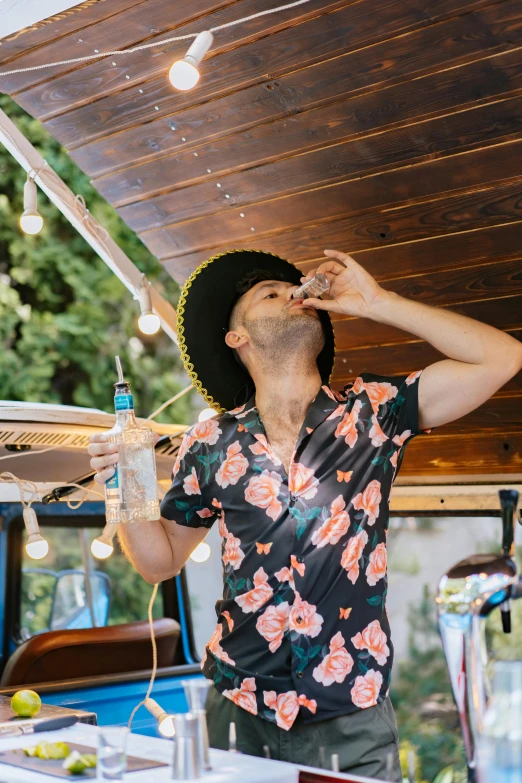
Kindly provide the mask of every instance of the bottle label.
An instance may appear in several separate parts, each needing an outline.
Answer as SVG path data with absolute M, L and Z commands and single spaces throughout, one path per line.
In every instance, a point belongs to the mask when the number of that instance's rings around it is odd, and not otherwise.
M 119 481 L 119 472 L 117 466 L 116 466 L 114 475 L 105 482 L 105 488 L 106 504 L 122 504 L 122 488 Z
M 116 412 L 124 410 L 134 410 L 132 395 L 128 394 L 123 394 L 121 395 L 116 395 L 114 399 L 115 408 Z

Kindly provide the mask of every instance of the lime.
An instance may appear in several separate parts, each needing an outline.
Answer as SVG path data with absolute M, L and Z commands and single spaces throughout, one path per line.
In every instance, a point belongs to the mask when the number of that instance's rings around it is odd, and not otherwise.
M 24 752 L 26 756 L 32 757 L 36 756 L 36 750 L 37 746 L 31 746 L 33 747 L 24 748 Z
M 81 758 L 88 768 L 95 768 L 97 764 L 97 755 L 95 754 L 90 753 L 88 754 L 82 754 Z
M 69 748 L 67 744 L 63 742 L 59 742 L 55 743 L 45 743 L 49 759 L 65 759 L 69 754 Z
M 50 759 L 49 748 L 50 743 L 42 742 L 36 746 L 34 755 L 38 758 L 43 759 Z
M 62 767 L 73 774 L 79 774 L 83 773 L 88 766 L 84 761 L 82 755 L 78 751 L 74 751 L 64 760 Z
M 41 707 L 41 700 L 38 694 L 31 690 L 18 690 L 13 696 L 11 700 L 11 707 L 16 714 L 20 717 L 29 718 L 35 716 L 39 711 Z

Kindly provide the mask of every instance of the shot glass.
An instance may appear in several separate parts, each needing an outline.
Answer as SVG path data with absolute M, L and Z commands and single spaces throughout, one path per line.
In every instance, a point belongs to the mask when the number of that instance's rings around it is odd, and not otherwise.
M 127 760 L 126 748 L 127 738 L 129 731 L 127 727 L 119 726 L 102 726 L 98 737 L 97 780 L 122 780 L 126 770 Z

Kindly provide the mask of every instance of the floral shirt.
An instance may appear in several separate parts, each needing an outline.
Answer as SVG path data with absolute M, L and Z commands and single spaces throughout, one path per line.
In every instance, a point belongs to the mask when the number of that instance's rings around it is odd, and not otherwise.
M 396 379 L 364 373 L 340 393 L 323 386 L 310 407 L 297 440 L 288 475 L 269 444 L 253 398 L 242 407 L 195 425 L 186 433 L 174 467 L 173 482 L 161 505 L 162 516 L 183 526 L 209 528 L 217 521 L 221 537 L 224 591 L 216 606 L 218 622 L 202 660 L 202 670 L 224 696 L 249 712 L 289 730 L 301 709 L 306 722 L 333 717 L 373 706 L 385 698 L 389 689 L 393 652 L 386 609 L 387 575 L 386 541 L 390 491 L 407 442 L 418 433 L 418 389 L 421 371 Z

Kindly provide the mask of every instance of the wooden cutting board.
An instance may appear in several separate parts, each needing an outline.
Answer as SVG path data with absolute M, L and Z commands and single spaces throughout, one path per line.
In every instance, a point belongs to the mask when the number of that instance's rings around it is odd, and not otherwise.
M 63 759 L 55 760 L 47 760 L 26 756 L 22 748 L 0 752 L 0 764 L 5 764 L 31 771 L 54 776 L 58 778 L 71 780 L 96 779 L 96 769 L 87 769 L 84 773 L 73 775 L 63 768 Z M 126 772 L 130 772 L 168 766 L 166 763 L 132 756 L 128 756 Z M 86 746 L 73 743 L 67 743 L 71 752 L 75 750 L 82 754 L 96 752 L 96 748 Z

